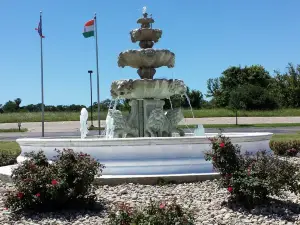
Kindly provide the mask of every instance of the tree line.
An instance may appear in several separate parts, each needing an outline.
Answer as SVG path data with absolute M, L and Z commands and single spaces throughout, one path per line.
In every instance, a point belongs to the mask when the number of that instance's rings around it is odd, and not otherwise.
M 165 99 L 165 109 L 169 109 L 175 107 L 189 108 L 190 104 L 194 109 L 207 108 L 229 108 L 237 112 L 242 109 L 247 110 L 269 110 L 281 108 L 297 108 L 300 104 L 300 65 L 295 66 L 289 62 L 286 72 L 275 71 L 272 76 L 262 65 L 240 66 L 231 66 L 222 72 L 220 76 L 216 78 L 210 78 L 207 82 L 207 93 L 204 95 L 210 100 L 205 100 L 201 91 L 197 90 L 190 90 L 188 87 L 187 94 L 191 104 L 184 96 L 172 96 L 171 99 Z M 21 98 L 9 101 L 0 106 L 0 113 L 7 112 L 37 112 L 41 111 L 41 104 L 30 104 L 25 106 L 21 106 Z M 91 106 L 71 104 L 73 105 L 44 105 L 45 111 L 52 112 L 65 112 L 69 111 L 79 112 L 84 107 L 91 111 Z M 129 100 L 118 100 L 117 109 L 126 111 L 130 110 Z M 100 110 L 106 110 L 113 105 L 110 99 L 106 99 L 100 103 Z M 97 102 L 93 102 L 93 110 L 97 111 Z
M 42 104 L 32 104 L 21 106 L 22 101 L 20 97 L 14 100 L 10 100 L 4 104 L 0 104 L 0 113 L 24 112 L 40 112 Z M 91 111 L 91 106 L 82 105 L 74 104 L 69 105 L 56 105 L 58 106 L 50 105 L 44 105 L 44 110 L 47 112 L 79 112 L 84 107 Z M 203 101 L 203 95 L 200 91 L 196 90 L 190 90 L 188 87 L 187 95 L 189 96 L 190 102 L 193 108 L 197 109 L 201 108 Z M 183 97 L 179 96 L 174 96 L 172 100 L 172 107 L 178 107 L 180 106 L 184 108 L 190 107 L 188 101 Z M 129 100 L 118 100 L 116 108 L 120 110 L 126 111 L 130 110 Z M 115 102 L 109 99 L 107 99 L 100 102 L 100 111 L 107 111 L 109 107 L 113 107 Z M 165 109 L 171 108 L 170 100 L 165 99 Z M 97 102 L 94 102 L 92 108 L 93 106 L 93 111 L 97 111 L 97 106 L 98 108 Z

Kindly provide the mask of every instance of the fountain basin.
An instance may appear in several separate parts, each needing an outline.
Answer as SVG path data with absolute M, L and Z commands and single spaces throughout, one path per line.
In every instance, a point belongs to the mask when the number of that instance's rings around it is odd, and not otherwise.
M 114 98 L 121 97 L 119 98 L 134 99 L 148 99 L 146 98 L 159 99 L 169 98 L 172 96 L 177 94 L 180 95 L 184 95 L 188 89 L 182 80 L 172 79 L 169 80 L 165 79 L 156 79 L 152 80 L 148 79 L 139 79 L 135 80 L 129 79 L 131 80 L 120 80 L 112 82 L 111 89 L 111 96 Z
M 106 166 L 102 174 L 110 177 L 131 176 L 149 176 L 195 174 L 210 174 L 214 171 L 211 162 L 205 161 L 204 156 L 205 151 L 210 150 L 210 142 L 207 138 L 216 136 L 216 133 L 206 133 L 205 136 L 170 137 L 148 138 L 117 138 L 113 139 L 95 138 L 88 138 L 84 139 L 74 138 L 63 138 L 59 139 L 43 138 L 25 138 L 17 139 L 17 142 L 20 146 L 22 151 L 20 159 L 27 152 L 43 150 L 50 161 L 55 154 L 54 149 L 72 148 L 75 151 L 81 151 L 88 154 L 97 159 Z M 273 133 L 224 133 L 225 136 L 230 137 L 233 143 L 241 146 L 241 151 L 254 153 L 260 150 L 270 150 L 269 142 Z
M 121 67 L 129 66 L 133 68 L 158 68 L 163 66 L 167 66 L 169 68 L 173 68 L 175 64 L 175 54 L 168 50 L 157 50 L 150 48 L 146 48 L 148 49 L 134 50 L 128 50 L 119 54 L 118 62 L 118 66 Z

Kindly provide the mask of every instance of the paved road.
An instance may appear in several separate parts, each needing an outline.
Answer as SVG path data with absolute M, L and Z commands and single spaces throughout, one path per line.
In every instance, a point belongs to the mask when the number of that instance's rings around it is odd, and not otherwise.
M 238 117 L 239 124 L 256 124 L 277 123 L 300 123 L 300 117 Z M 78 132 L 80 124 L 79 121 L 64 121 L 60 122 L 45 122 L 45 132 Z M 186 118 L 179 124 L 235 124 L 235 117 L 215 117 L 213 118 Z M 41 122 L 31 122 L 29 123 L 22 123 L 22 127 L 27 128 L 31 132 L 41 132 Z M 0 129 L 17 128 L 17 123 L 0 123 Z M 104 127 L 105 125 L 105 121 L 101 121 L 101 126 Z M 97 121 L 94 121 L 94 124 L 97 124 Z
M 222 132 L 270 132 L 275 134 L 294 133 L 295 133 L 300 131 L 300 127 L 281 127 L 279 128 L 227 128 Z M 25 133 L 0 133 L 0 140 L 15 140 L 18 138 L 26 137 L 35 138 L 41 137 L 41 132 L 27 132 Z M 51 137 L 55 138 L 60 137 L 75 137 L 75 136 L 79 137 L 80 135 L 79 131 L 71 132 L 73 131 L 69 132 L 45 132 L 45 137 Z M 219 131 L 218 129 L 210 128 L 204 130 L 208 133 L 214 133 Z M 93 136 L 99 134 L 97 133 L 99 132 L 94 130 L 89 132 L 88 136 Z M 185 132 L 190 132 L 190 130 L 186 128 Z

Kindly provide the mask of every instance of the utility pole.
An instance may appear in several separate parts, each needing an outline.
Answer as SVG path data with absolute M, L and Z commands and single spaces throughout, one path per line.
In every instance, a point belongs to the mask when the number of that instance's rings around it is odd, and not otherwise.
M 88 70 L 88 72 L 90 76 L 90 97 L 91 111 L 91 127 L 95 127 L 93 125 L 93 109 L 92 94 L 92 75 L 93 71 L 92 70 Z

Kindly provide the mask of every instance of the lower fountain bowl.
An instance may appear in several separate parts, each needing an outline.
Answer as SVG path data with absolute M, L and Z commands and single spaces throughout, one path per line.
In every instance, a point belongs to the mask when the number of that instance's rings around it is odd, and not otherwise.
M 95 137 L 83 139 L 75 138 L 61 138 L 57 139 L 45 138 L 25 138 L 17 139 L 17 142 L 20 146 L 22 151 L 20 159 L 27 152 L 43 150 L 50 161 L 56 153 L 53 149 L 60 149 L 67 148 L 86 153 L 97 159 L 107 167 L 103 170 L 103 175 L 114 176 L 140 176 L 193 174 L 195 173 L 208 174 L 213 173 L 213 168 L 212 163 L 204 160 L 204 153 L 210 149 L 210 142 L 207 138 L 216 136 L 216 133 L 206 133 L 205 136 L 166 137 L 150 138 L 118 138 L 114 139 L 96 138 Z M 241 151 L 253 153 L 262 150 L 270 150 L 269 143 L 273 133 L 224 133 L 225 136 L 230 137 L 232 142 L 241 146 Z

